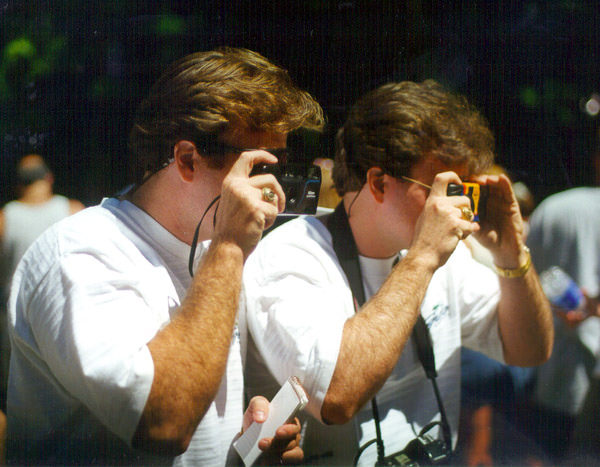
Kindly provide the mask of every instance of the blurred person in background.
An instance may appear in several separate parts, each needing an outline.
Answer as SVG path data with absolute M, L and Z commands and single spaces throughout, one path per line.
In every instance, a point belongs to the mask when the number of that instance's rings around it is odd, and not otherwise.
M 320 188 L 318 206 L 327 209 L 334 209 L 339 203 L 341 199 L 337 192 L 336 192 L 332 177 L 332 173 L 334 164 L 333 160 L 329 158 L 316 158 L 314 164 L 319 166 L 321 169 L 321 186 Z
M 15 179 L 17 199 L 9 202 L 0 211 L 0 262 L 1 284 L 6 295 L 9 287 L 10 279 L 19 261 L 27 249 L 39 235 L 56 222 L 83 209 L 83 205 L 80 201 L 55 194 L 53 190 L 54 176 L 43 158 L 36 154 L 29 154 L 20 159 L 17 166 Z
M 600 365 L 600 319 L 598 315 L 598 296 L 600 292 L 600 186 L 574 188 L 551 195 L 542 201 L 534 211 L 530 219 L 530 230 L 528 241 L 534 265 L 541 273 L 557 265 L 572 278 L 584 295 L 579 307 L 571 309 L 553 305 L 556 334 L 553 352 L 550 360 L 536 370 L 532 412 L 525 423 L 530 433 L 553 457 L 556 462 L 568 462 L 571 457 L 587 456 L 586 447 L 571 445 L 577 417 L 598 418 L 598 412 L 590 414 L 583 410 L 585 400 L 589 395 L 590 388 Z M 583 429 L 593 437 L 599 426 L 596 421 Z M 597 168 L 599 158 L 597 153 L 595 159 Z
M 571 458 L 578 460 L 585 456 L 582 462 L 600 464 L 600 420 L 598 416 L 600 413 L 600 359 L 597 359 L 596 365 L 592 373 L 591 378 L 590 387 L 587 393 L 586 398 L 576 420 L 573 441 L 571 444 Z M 596 186 L 600 186 L 600 130 L 597 135 L 598 142 L 594 156 L 593 162 L 595 170 L 595 178 Z M 587 308 L 589 315 L 594 313 L 600 317 L 600 300 L 598 296 L 592 301 L 588 295 L 589 302 Z

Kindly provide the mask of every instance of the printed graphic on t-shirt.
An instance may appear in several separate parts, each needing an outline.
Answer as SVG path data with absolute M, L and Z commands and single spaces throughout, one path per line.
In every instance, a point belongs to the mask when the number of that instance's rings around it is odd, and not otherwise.
M 430 312 L 425 315 L 424 318 L 427 325 L 430 330 L 439 323 L 439 322 L 448 317 L 449 311 L 449 306 L 444 303 L 439 303 L 434 305 Z

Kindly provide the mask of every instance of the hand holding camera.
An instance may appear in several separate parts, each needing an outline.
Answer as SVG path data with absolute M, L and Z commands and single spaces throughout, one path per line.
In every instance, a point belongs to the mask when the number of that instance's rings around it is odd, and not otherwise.
M 274 164 L 277 160 L 275 156 L 265 151 L 259 150 L 251 150 L 242 152 L 223 181 L 215 228 L 215 235 L 222 238 L 226 238 L 241 246 L 246 256 L 252 251 L 260 239 L 264 229 L 272 225 L 278 213 L 283 207 L 284 194 L 272 176 L 265 176 L 253 178 L 248 176 L 250 169 L 258 164 Z M 272 203 L 256 202 L 257 197 L 264 197 L 262 190 L 267 186 L 275 195 Z
M 514 269 L 524 264 L 527 255 L 524 248 L 525 240 L 524 225 L 517 200 L 512 189 L 512 184 L 506 175 L 485 175 L 474 178 L 474 182 L 487 187 L 487 197 L 480 221 L 481 229 L 476 235 L 481 244 L 488 248 L 494 256 L 494 262 L 498 267 L 506 269 Z M 482 208 L 480 199 L 480 209 Z
M 302 214 L 315 215 L 317 210 L 321 180 L 321 170 L 319 166 L 313 165 L 306 165 L 302 163 L 285 163 L 281 164 L 258 164 L 253 169 L 250 176 L 261 174 L 273 174 L 281 186 L 285 195 L 286 205 L 281 215 L 298 215 Z
M 466 214 L 467 211 L 463 211 L 464 217 L 469 217 L 469 220 L 479 222 L 485 219 L 486 210 L 489 193 L 489 187 L 485 185 L 480 185 L 477 183 L 465 182 L 460 184 L 450 183 L 447 187 L 447 196 L 467 196 L 470 200 L 471 205 L 470 210 L 470 214 Z
M 459 187 L 461 193 L 464 189 L 462 182 L 456 173 L 449 171 L 436 174 L 435 178 L 416 224 L 413 236 L 411 249 L 423 259 L 431 259 L 431 266 L 436 268 L 444 264 L 455 249 L 459 241 L 480 230 L 479 223 L 473 222 L 474 214 L 470 208 L 471 204 L 470 199 L 460 193 L 458 189 L 454 188 L 454 195 L 448 196 L 448 186 L 452 194 L 453 187 Z

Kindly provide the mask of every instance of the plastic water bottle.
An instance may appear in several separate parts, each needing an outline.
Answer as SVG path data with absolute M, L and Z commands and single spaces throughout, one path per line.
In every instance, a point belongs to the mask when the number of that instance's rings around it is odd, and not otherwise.
M 557 266 L 553 266 L 540 274 L 540 279 L 541 285 L 546 295 L 551 303 L 556 306 L 568 310 L 574 310 L 580 307 L 584 299 L 583 293 L 573 279 L 567 273 Z

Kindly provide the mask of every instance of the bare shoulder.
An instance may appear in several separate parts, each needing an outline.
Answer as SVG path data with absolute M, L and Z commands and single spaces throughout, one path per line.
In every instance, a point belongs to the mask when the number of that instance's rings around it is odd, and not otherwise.
M 79 200 L 73 199 L 69 199 L 69 210 L 70 214 L 73 214 L 85 208 L 85 206 Z

